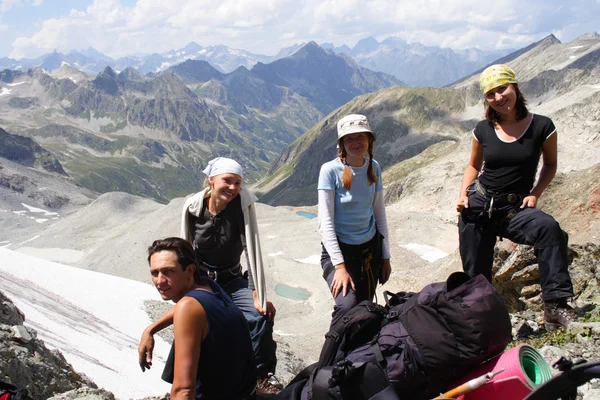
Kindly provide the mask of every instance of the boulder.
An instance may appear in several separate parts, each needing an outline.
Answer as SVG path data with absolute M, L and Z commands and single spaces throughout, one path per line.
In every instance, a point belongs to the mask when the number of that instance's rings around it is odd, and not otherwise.
M 493 270 L 493 283 L 497 290 L 503 295 L 509 311 L 514 312 L 528 308 L 539 312 L 543 306 L 543 302 L 541 298 L 541 286 L 539 286 L 539 270 L 533 247 L 524 245 L 518 245 L 511 248 L 503 248 L 496 251 Z M 579 307 L 585 308 L 600 304 L 600 291 L 598 287 L 600 279 L 600 246 L 592 243 L 576 244 L 569 246 L 569 270 L 574 289 L 575 295 L 573 299 Z

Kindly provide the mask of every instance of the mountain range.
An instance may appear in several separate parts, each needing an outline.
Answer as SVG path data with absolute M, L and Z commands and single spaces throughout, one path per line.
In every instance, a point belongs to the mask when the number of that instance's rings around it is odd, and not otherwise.
M 348 57 L 324 50 L 315 43 L 309 43 L 292 55 L 267 64 L 258 63 L 250 70 L 242 66 L 227 74 L 222 73 L 205 61 L 187 60 L 160 73 L 146 76 L 130 66 L 117 73 L 109 65 L 92 78 L 88 78 L 80 71 L 65 63 L 51 72 L 38 68 L 26 70 L 5 70 L 0 72 L 0 125 L 8 132 L 32 138 L 54 153 L 68 174 L 81 185 L 97 192 L 124 191 L 163 201 L 189 193 L 202 185 L 201 166 L 215 156 L 227 156 L 240 160 L 246 169 L 247 181 L 252 182 L 262 176 L 284 148 L 328 113 L 360 94 L 402 83 L 393 77 L 361 67 Z
M 397 37 L 390 37 L 380 42 L 371 37 L 360 40 L 352 49 L 346 45 L 336 46 L 330 43 L 322 43 L 321 48 L 349 56 L 361 66 L 372 70 L 389 74 L 411 86 L 443 86 L 461 78 L 477 69 L 508 53 L 512 50 L 500 50 L 486 51 L 473 48 L 459 51 L 435 46 L 425 46 L 419 43 L 409 43 Z M 118 72 L 131 66 L 143 74 L 157 74 L 169 68 L 189 60 L 207 61 L 214 68 L 223 74 L 232 72 L 241 66 L 251 70 L 258 63 L 268 64 L 280 59 L 288 57 L 308 44 L 305 42 L 281 49 L 275 56 L 262 55 L 221 45 L 204 47 L 194 42 L 190 42 L 185 47 L 159 54 L 155 53 L 148 55 L 132 55 L 114 59 L 99 52 L 93 48 L 77 51 L 72 51 L 66 54 L 56 51 L 34 59 L 20 59 L 0 58 L 0 69 L 25 70 L 29 68 L 39 67 L 47 71 L 52 71 L 66 63 L 88 74 L 95 75 L 108 66 Z
M 390 74 L 412 86 L 426 86 L 439 87 L 447 85 L 467 75 L 501 57 L 514 51 L 509 49 L 487 51 L 474 48 L 462 50 L 455 50 L 433 46 L 426 46 L 420 43 L 409 43 L 397 37 L 390 37 L 380 42 L 371 36 L 357 42 L 353 48 L 344 45 L 337 47 L 325 42 L 322 47 L 332 49 L 336 54 L 343 53 L 351 57 L 360 65 L 366 68 Z

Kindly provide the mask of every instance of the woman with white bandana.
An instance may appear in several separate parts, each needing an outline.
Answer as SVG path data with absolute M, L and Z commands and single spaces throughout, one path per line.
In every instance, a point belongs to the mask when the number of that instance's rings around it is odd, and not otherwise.
M 478 123 L 473 132 L 471 156 L 464 174 L 456 210 L 460 212 L 459 223 L 460 252 L 464 270 L 471 276 L 482 274 L 491 281 L 496 236 L 505 237 L 517 243 L 533 245 L 538 261 L 544 308 L 545 328 L 549 330 L 565 327 L 576 319 L 575 311 L 567 304 L 568 298 L 573 296 L 573 288 L 568 270 L 567 244 L 568 236 L 553 217 L 536 208 L 538 199 L 553 179 L 557 169 L 557 131 L 551 119 L 528 111 L 525 99 L 519 88 L 514 71 L 505 65 L 494 65 L 483 71 L 479 79 L 480 87 L 485 99 L 484 103 L 486 119 Z M 535 181 L 540 155 L 542 162 L 539 178 Z
M 203 274 L 215 280 L 233 300 L 243 313 L 249 325 L 257 366 L 259 382 L 259 391 L 271 393 L 275 391 L 269 381 L 269 377 L 274 374 L 276 365 L 276 344 L 273 339 L 273 322 L 276 310 L 271 301 L 266 301 L 264 272 L 255 211 L 256 197 L 242 185 L 243 171 L 241 165 L 234 160 L 222 156 L 210 161 L 203 173 L 207 176 L 208 188 L 189 197 L 185 200 L 182 213 L 181 237 L 191 242 L 196 253 L 200 268 Z M 149 326 L 144 333 L 139 349 L 141 362 L 152 350 L 153 344 L 152 335 L 172 323 L 172 317 L 169 312 Z M 244 276 L 241 265 L 241 255 L 245 251 L 248 267 L 248 275 Z

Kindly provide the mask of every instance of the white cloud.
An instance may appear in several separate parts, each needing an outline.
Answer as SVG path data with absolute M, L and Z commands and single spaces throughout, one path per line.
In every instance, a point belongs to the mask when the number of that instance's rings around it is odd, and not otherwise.
M 31 5 L 36 7 L 41 5 L 44 1 L 45 0 L 0 0 L 0 14 L 8 12 L 11 8 L 18 6 Z
M 13 7 L 21 4 L 21 0 L 0 0 L 0 13 L 5 13 L 11 9 Z
M 600 16 L 599 0 L 579 0 L 567 3 L 557 0 L 497 0 L 491 3 L 478 0 L 427 0 L 404 2 L 393 0 L 242 0 L 171 0 L 167 8 L 162 0 L 140 0 L 132 7 L 123 7 L 118 0 L 96 0 L 84 10 L 72 10 L 68 15 L 44 21 L 37 32 L 29 36 L 17 38 L 13 43 L 12 57 L 32 57 L 54 49 L 65 51 L 92 46 L 112 56 L 120 56 L 137 52 L 154 53 L 180 47 L 193 40 L 204 46 L 222 44 L 264 54 L 274 54 L 282 47 L 311 40 L 351 45 L 364 37 L 371 36 L 381 39 L 391 36 L 398 36 L 408 41 L 459 48 L 476 47 L 494 49 L 526 45 L 553 32 L 564 32 L 568 35 L 580 34 L 581 26 L 596 26 Z M 26 0 L 0 0 L 3 8 Z M 31 3 L 40 0 L 27 0 Z

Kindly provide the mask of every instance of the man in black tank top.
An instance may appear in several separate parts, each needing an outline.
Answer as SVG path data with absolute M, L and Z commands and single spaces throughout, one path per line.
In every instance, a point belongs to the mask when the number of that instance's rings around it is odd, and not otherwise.
M 257 372 L 250 335 L 245 317 L 228 295 L 212 280 L 200 276 L 194 251 L 190 243 L 180 238 L 168 238 L 155 241 L 148 250 L 148 259 L 153 282 L 163 299 L 175 301 L 173 322 L 175 337 L 162 377 L 166 381 L 172 384 L 171 399 L 236 400 L 254 400 Z M 143 369 L 151 367 L 152 359 L 140 358 L 139 362 Z

